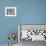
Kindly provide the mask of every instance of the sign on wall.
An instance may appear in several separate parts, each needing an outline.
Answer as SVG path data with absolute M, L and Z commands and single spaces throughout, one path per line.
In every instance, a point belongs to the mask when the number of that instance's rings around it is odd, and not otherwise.
M 5 16 L 16 16 L 16 7 L 5 7 Z

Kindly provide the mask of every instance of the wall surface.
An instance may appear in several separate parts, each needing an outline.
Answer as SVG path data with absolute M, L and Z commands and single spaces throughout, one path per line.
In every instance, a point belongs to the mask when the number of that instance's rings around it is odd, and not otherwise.
M 7 39 L 9 32 L 16 32 L 16 35 L 18 31 L 17 28 L 17 24 L 46 24 L 46 0 L 0 0 L 0 44 L 7 44 L 8 43 L 8 39 Z M 17 16 L 15 17 L 6 17 L 5 14 L 5 7 L 7 6 L 12 6 L 13 8 L 13 6 L 17 8 L 16 10 L 17 14 Z M 16 38 L 16 42 L 17 44 L 17 40 Z

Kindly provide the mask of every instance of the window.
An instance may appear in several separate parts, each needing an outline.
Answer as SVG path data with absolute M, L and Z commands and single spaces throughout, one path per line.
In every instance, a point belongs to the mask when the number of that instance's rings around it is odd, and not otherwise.
M 5 16 L 16 16 L 16 7 L 5 7 Z

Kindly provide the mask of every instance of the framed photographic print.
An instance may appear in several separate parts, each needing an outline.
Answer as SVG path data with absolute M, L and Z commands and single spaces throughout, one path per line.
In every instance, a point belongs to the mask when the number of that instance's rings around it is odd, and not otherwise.
M 46 41 L 46 25 L 44 24 L 19 24 L 18 27 L 18 42 L 22 42 L 20 41 L 25 40 L 38 41 Z
M 16 7 L 5 7 L 5 16 L 16 16 Z

